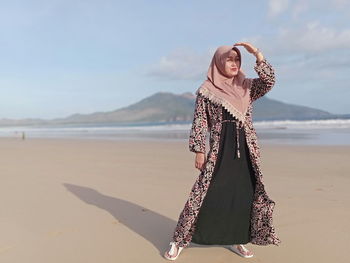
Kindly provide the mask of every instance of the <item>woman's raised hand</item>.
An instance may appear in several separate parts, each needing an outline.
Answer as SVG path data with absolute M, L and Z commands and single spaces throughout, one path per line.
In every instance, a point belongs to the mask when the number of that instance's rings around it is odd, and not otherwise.
M 264 58 L 263 54 L 259 51 L 260 52 L 256 52 L 259 50 L 252 45 L 252 44 L 245 42 L 237 42 L 239 43 L 235 43 L 234 46 L 243 46 L 249 53 L 254 54 L 257 60 L 256 61 L 259 65 L 260 63 Z
M 250 53 L 254 54 L 257 50 L 257 48 L 255 48 L 252 44 L 245 42 L 238 42 L 233 45 L 235 46 L 242 46 Z

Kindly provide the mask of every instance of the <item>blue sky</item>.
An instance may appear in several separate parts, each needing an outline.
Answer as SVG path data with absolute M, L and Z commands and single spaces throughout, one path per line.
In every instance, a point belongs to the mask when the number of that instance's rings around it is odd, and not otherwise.
M 165 0 L 161 1 L 63 0 L 13 0 L 1 1 L 0 20 L 0 118 L 57 118 L 76 113 L 91 113 L 97 111 L 111 111 L 134 103 L 159 91 L 166 91 L 175 93 L 194 92 L 204 80 L 213 53 L 217 47 L 243 41 L 260 48 L 265 57 L 275 68 L 276 84 L 267 97 L 290 103 L 318 108 L 334 113 L 350 113 L 350 0 L 315 0 L 215 1 Z M 248 77 L 258 77 L 254 70 L 255 58 L 240 46 L 243 58 L 242 68 Z

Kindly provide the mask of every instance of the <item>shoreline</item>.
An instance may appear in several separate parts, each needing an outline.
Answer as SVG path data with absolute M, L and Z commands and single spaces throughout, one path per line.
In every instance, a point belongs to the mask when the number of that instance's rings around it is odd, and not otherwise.
M 44 137 L 27 137 L 23 139 L 19 137 L 11 137 L 0 137 L 0 141 L 52 141 L 74 141 L 89 142 L 87 141 L 96 142 L 110 142 L 121 143 L 125 142 L 156 143 L 158 142 L 163 143 L 188 143 L 188 138 L 168 138 L 140 136 L 134 137 L 127 136 L 125 137 L 114 137 L 112 138 L 103 136 L 97 137 L 66 136 Z M 262 139 L 258 135 L 258 144 L 260 145 L 273 146 L 277 147 L 279 146 L 294 147 L 292 146 L 299 147 L 350 147 L 350 141 L 348 144 L 328 143 L 316 143 L 318 142 L 308 143 L 302 142 L 297 140 L 291 141 L 266 140 Z M 208 139 L 207 144 L 208 146 Z

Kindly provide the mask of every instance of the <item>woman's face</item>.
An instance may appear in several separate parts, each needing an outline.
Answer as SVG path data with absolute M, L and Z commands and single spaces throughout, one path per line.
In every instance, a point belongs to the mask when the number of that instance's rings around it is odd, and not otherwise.
M 228 77 L 233 77 L 238 74 L 238 71 L 240 67 L 240 62 L 239 57 L 236 51 L 232 50 L 231 50 L 229 54 L 226 58 L 225 65 L 225 72 Z

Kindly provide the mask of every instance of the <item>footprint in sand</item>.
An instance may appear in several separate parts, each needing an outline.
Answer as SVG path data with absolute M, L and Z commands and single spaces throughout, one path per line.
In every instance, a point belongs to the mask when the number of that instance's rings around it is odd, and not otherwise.
M 48 235 L 51 237 L 55 237 L 60 235 L 64 233 L 74 232 L 77 231 L 77 228 L 71 227 L 66 227 L 68 228 L 64 228 L 59 230 L 49 232 Z
M 322 188 L 317 188 L 314 190 L 319 191 L 326 191 Z
M 1 246 L 0 249 L 0 254 L 5 252 L 15 247 L 13 246 Z

